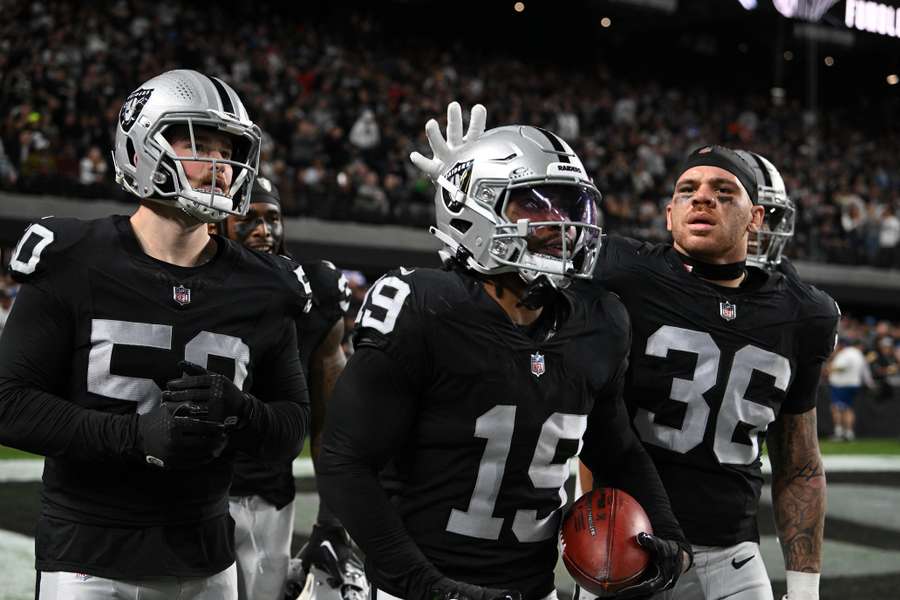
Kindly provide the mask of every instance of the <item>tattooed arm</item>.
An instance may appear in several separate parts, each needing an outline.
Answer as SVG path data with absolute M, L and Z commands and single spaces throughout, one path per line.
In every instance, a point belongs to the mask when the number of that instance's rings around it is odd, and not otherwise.
M 826 500 L 826 480 L 818 444 L 815 408 L 799 414 L 781 413 L 776 421 L 769 427 L 768 446 L 772 469 L 772 490 L 776 529 L 782 548 L 786 570 L 801 576 L 793 575 L 795 579 L 803 578 L 803 574 L 815 574 L 815 593 L 805 597 L 818 598 L 818 577 L 821 567 Z M 788 596 L 792 599 L 804 597 L 789 590 Z

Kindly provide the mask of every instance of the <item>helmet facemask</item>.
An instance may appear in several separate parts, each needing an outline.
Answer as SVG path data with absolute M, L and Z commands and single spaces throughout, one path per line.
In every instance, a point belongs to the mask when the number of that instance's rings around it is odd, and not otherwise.
M 490 247 L 491 254 L 498 263 L 515 268 L 526 282 L 530 283 L 544 275 L 558 288 L 566 287 L 572 278 L 590 278 L 596 265 L 600 234 L 597 206 L 601 197 L 596 189 L 589 185 L 568 182 L 538 183 L 525 182 L 509 186 L 501 199 L 499 213 L 502 219 L 496 226 Z
M 182 114 L 165 115 L 159 119 L 156 126 L 148 134 L 146 141 L 150 154 L 158 157 L 153 176 L 154 197 L 165 200 L 172 199 L 184 212 L 204 222 L 218 222 L 230 215 L 243 216 L 249 207 L 252 184 L 258 170 L 259 158 L 259 130 L 254 124 L 250 126 L 237 122 L 226 127 L 222 127 L 222 121 L 195 115 Z M 210 172 L 216 173 L 220 165 L 231 165 L 232 177 L 228 190 L 224 192 L 217 191 L 214 180 L 208 191 L 193 188 L 185 171 L 184 162 L 201 162 L 210 163 Z M 200 156 L 197 147 L 197 131 L 200 127 L 228 134 L 232 142 L 231 159 Z M 185 126 L 190 139 L 191 155 L 178 156 L 166 136 L 171 127 Z M 216 115 L 222 120 L 229 115 Z

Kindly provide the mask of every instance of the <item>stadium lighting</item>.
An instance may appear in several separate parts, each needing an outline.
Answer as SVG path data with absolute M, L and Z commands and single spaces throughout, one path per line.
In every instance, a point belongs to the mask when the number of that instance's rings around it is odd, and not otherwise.
M 830 67 L 834 65 L 834 58 L 830 56 L 826 56 L 824 59 L 824 62 L 826 66 Z
M 738 0 L 744 9 L 749 10 L 753 10 L 757 8 L 757 0 Z
M 789 50 L 788 50 L 783 53 L 783 56 L 785 61 L 789 61 L 793 60 L 794 56 L 793 52 Z
M 603 28 L 607 28 L 611 27 L 612 23 L 611 19 L 608 17 L 603 17 L 600 22 L 600 23 Z
M 892 85 L 897 85 L 900 81 L 900 77 L 896 74 L 892 74 L 894 73 L 888 75 L 886 79 L 888 84 L 889 85 L 894 86 Z
M 519 13 L 523 12 L 525 8 L 525 4 L 522 2 L 516 2 L 513 7 L 515 11 Z

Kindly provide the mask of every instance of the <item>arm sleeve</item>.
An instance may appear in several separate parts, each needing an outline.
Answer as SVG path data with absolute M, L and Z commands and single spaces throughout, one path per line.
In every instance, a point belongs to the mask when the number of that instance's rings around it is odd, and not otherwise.
M 310 406 L 307 385 L 299 358 L 296 329 L 292 320 L 285 319 L 282 338 L 274 351 L 263 361 L 266 367 L 257 374 L 254 392 L 259 394 L 254 404 L 253 415 L 248 426 L 233 437 L 237 448 L 264 460 L 292 460 L 301 450 L 310 425 Z
M 329 406 L 318 467 L 317 480 L 322 498 L 337 515 L 376 571 L 394 586 L 390 593 L 406 598 L 409 590 L 420 589 L 440 576 L 409 535 L 378 479 L 379 471 L 407 440 L 417 412 L 417 393 L 398 363 L 383 351 L 371 346 L 362 346 L 351 358 L 337 384 Z
M 0 443 L 44 456 L 60 456 L 80 460 L 123 460 L 135 449 L 138 438 L 137 415 L 114 415 L 81 407 L 60 396 L 65 393 L 73 346 L 74 328 L 68 309 L 53 293 L 46 282 L 22 285 L 0 340 Z
M 581 457 L 584 463 L 592 472 L 596 485 L 606 485 L 624 490 L 635 498 L 648 514 L 656 536 L 686 545 L 687 541 L 673 513 L 667 494 L 651 459 L 632 429 L 622 394 L 627 363 L 627 358 L 621 366 L 615 380 L 610 384 L 608 392 L 598 399 L 589 417 Z

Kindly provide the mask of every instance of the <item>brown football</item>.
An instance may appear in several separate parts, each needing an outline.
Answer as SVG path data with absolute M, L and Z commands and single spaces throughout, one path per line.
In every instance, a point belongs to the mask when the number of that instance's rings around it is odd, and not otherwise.
M 650 558 L 649 553 L 637 543 L 636 537 L 639 532 L 653 533 L 649 518 L 639 503 L 624 491 L 613 488 L 597 488 L 585 494 L 575 501 L 565 516 L 561 531 L 561 541 L 563 562 L 574 580 L 584 589 L 598 596 L 608 596 L 637 581 L 649 564 Z

